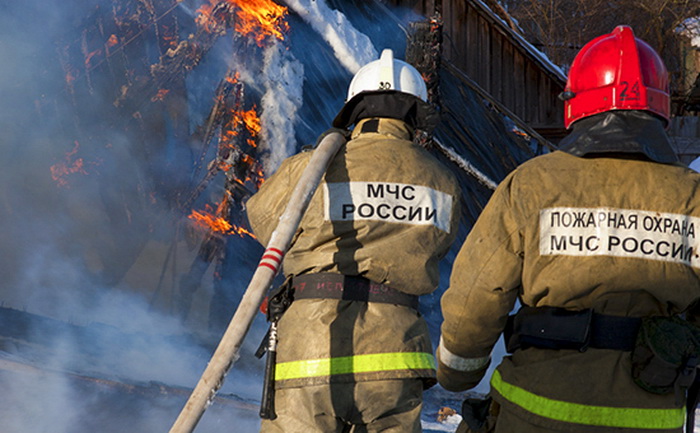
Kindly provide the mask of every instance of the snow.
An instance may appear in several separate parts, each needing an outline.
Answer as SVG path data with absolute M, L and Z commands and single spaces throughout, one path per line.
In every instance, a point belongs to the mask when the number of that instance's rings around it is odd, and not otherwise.
M 422 427 L 425 433 L 428 431 L 433 432 L 455 432 L 459 424 L 462 419 L 461 415 L 455 414 L 457 415 L 450 415 L 444 420 L 440 422 L 422 421 Z
M 478 181 L 492 190 L 496 190 L 497 183 L 491 179 L 479 170 L 472 164 L 461 156 L 454 150 L 444 145 L 438 140 L 434 139 L 435 143 L 442 148 L 448 153 L 450 158 L 464 170 L 476 178 Z
M 696 171 L 696 172 L 700 172 L 700 157 L 698 157 L 689 164 L 689 168 L 690 168 Z
M 537 49 L 531 44 L 524 37 L 518 33 L 513 31 L 499 16 L 492 12 L 488 5 L 486 5 L 482 0 L 478 0 L 475 2 L 487 11 L 497 20 L 503 24 L 503 29 L 510 34 L 512 38 L 534 57 L 539 60 L 544 67 L 548 69 L 558 78 L 563 82 L 567 82 L 567 77 L 561 68 L 550 60 L 545 53 Z
M 685 20 L 681 28 L 681 32 L 685 35 L 690 38 L 692 46 L 700 50 L 700 17 L 693 17 Z

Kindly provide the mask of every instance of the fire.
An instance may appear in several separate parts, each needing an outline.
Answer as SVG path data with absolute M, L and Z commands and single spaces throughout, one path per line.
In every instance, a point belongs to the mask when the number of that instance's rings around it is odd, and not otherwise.
M 289 26 L 284 17 L 288 12 L 287 8 L 277 4 L 271 0 L 209 0 L 210 4 L 203 6 L 197 11 L 198 15 L 196 19 L 197 24 L 207 31 L 212 32 L 222 25 L 217 19 L 216 6 L 222 4 L 227 4 L 234 8 L 236 16 L 234 30 L 244 36 L 252 36 L 260 47 L 267 37 L 274 37 L 280 40 L 284 40 L 284 34 L 289 31 Z
M 230 110 L 230 119 L 226 122 L 223 133 L 227 141 L 239 135 L 242 127 L 244 127 L 252 138 L 246 140 L 251 147 L 256 147 L 255 139 L 261 130 L 261 121 L 257 113 L 255 105 L 252 109 L 246 110 Z M 233 148 L 233 142 L 228 145 Z
M 256 173 L 255 171 L 257 182 L 256 180 L 256 185 L 258 189 L 260 188 L 265 181 L 265 177 L 263 172 L 261 169 L 257 169 Z
M 52 178 L 57 184 L 60 187 L 68 187 L 69 185 L 66 176 L 77 173 L 86 175 L 89 173 L 85 170 L 83 158 L 73 158 L 78 151 L 80 145 L 78 141 L 74 141 L 75 147 L 65 155 L 64 161 L 56 163 L 50 167 Z
M 188 218 L 193 221 L 198 227 L 226 235 L 236 234 L 242 237 L 245 235 L 255 238 L 254 234 L 242 227 L 232 224 L 225 218 L 218 216 L 223 209 L 225 201 L 223 201 L 214 212 L 210 205 L 205 205 L 205 210 L 201 211 L 193 210 Z
M 102 50 L 98 49 L 89 53 L 86 55 L 84 63 L 86 68 L 89 68 L 91 64 L 92 58 L 96 56 L 102 54 Z
M 197 15 L 195 19 L 197 26 L 202 28 L 206 31 L 210 33 L 214 32 L 218 24 L 213 14 L 214 10 L 213 4 L 211 5 L 206 5 L 206 4 L 197 9 Z
M 264 174 L 262 170 L 258 161 L 249 155 L 244 154 L 240 160 L 240 164 L 244 164 L 247 168 L 246 172 L 248 173 L 246 179 L 243 181 L 238 180 L 242 184 L 249 181 L 253 182 L 257 186 L 258 190 L 264 181 Z
M 191 214 L 187 217 L 191 220 L 195 222 L 197 226 L 211 230 L 219 233 L 228 234 L 233 230 L 233 225 L 231 224 L 224 218 L 216 216 L 212 211 L 211 206 L 205 204 L 205 210 L 201 211 L 193 210 Z
M 255 105 L 252 109 L 245 111 L 239 113 L 241 120 L 252 137 L 256 137 L 261 130 L 261 123 L 260 119 L 257 114 Z
M 162 101 L 164 100 L 165 96 L 169 93 L 170 89 L 159 89 L 156 95 L 155 95 L 151 98 L 151 102 Z
M 72 86 L 72 85 L 76 78 L 72 71 L 68 70 L 66 73 L 65 79 L 67 84 L 69 87 Z
M 174 48 L 178 45 L 179 41 L 178 39 L 177 32 L 173 30 L 171 26 L 164 25 L 160 25 L 160 29 L 159 33 L 162 40 L 170 47 Z
M 235 233 L 242 237 L 246 235 L 254 239 L 256 239 L 255 235 L 251 232 L 240 226 L 235 226 L 234 224 L 233 229 Z
M 235 84 L 239 82 L 240 78 L 240 74 L 239 72 L 235 72 L 233 76 L 227 75 L 225 78 L 226 81 L 230 84 Z
M 246 36 L 253 36 L 260 46 L 266 36 L 272 36 L 280 40 L 284 40 L 284 33 L 288 31 L 289 27 L 284 18 L 287 13 L 287 8 L 279 5 L 270 0 L 231 0 L 240 8 L 237 12 L 238 19 L 235 24 L 235 30 L 240 33 Z
M 219 164 L 219 169 L 225 172 L 229 171 L 232 167 L 233 169 L 233 164 L 228 163 L 224 161 L 220 161 Z
M 113 47 L 118 44 L 118 37 L 114 34 L 112 34 L 109 38 L 106 43 L 107 47 L 109 48 Z

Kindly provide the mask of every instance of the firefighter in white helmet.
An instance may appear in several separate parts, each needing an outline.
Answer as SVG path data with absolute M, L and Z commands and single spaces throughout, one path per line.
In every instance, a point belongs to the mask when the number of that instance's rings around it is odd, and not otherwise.
M 697 302 L 700 298 L 700 176 L 678 162 L 665 130 L 670 118 L 668 74 L 658 54 L 625 25 L 586 44 L 573 60 L 564 94 L 565 124 L 571 131 L 555 152 L 535 158 L 521 165 L 500 184 L 470 232 L 455 261 L 449 287 L 441 301 L 444 319 L 438 353 L 438 381 L 450 391 L 473 389 L 486 374 L 493 346 L 503 334 L 509 353 L 490 377 L 492 405 L 490 411 L 474 400 L 465 401 L 462 431 L 535 433 L 554 432 L 681 432 L 684 422 L 686 396 L 690 413 L 694 412 L 692 385 L 698 353 Z M 517 314 L 508 315 L 520 301 Z
M 427 101 L 426 86 L 417 70 L 407 63 L 393 58 L 392 50 L 383 50 L 381 58 L 360 68 L 349 86 L 348 99 L 332 125 L 341 130 L 354 125 L 345 135 L 350 137 L 330 165 L 309 206 L 282 266 L 289 290 L 282 290 L 293 300 L 278 322 L 279 340 L 275 378 L 275 419 L 263 419 L 261 432 L 421 432 L 420 416 L 423 389 L 435 383 L 435 362 L 427 325 L 419 312 L 418 297 L 436 290 L 439 277 L 438 264 L 455 238 L 460 212 L 459 187 L 452 173 L 428 152 L 412 142 L 416 129 L 430 130 L 438 118 Z M 294 187 L 313 152 L 303 152 L 285 160 L 247 204 L 249 220 L 257 238 L 266 245 Z

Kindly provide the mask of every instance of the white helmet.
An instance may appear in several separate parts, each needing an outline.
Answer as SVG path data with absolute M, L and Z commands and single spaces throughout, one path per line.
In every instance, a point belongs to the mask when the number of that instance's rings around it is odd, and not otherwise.
M 355 75 L 350 84 L 348 92 L 347 101 L 349 101 L 358 94 L 364 91 L 372 91 L 393 90 L 411 94 L 427 103 L 427 87 L 420 73 L 411 65 L 403 61 L 394 59 L 392 49 L 384 49 L 379 60 L 373 61 L 362 67 Z

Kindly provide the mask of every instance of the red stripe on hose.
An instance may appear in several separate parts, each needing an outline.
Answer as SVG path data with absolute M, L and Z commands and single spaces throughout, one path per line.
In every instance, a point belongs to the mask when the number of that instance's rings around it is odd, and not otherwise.
M 276 253 L 281 256 L 283 256 L 283 252 L 280 250 L 276 248 L 271 247 L 266 249 L 266 252 L 269 251 Z
M 261 262 L 258 267 L 259 267 L 263 266 L 268 268 L 274 271 L 275 272 L 277 272 L 278 267 L 265 262 Z
M 268 254 L 266 254 L 262 256 L 261 260 L 269 259 L 273 261 L 278 264 L 280 263 L 281 259 L 281 258 L 276 255 Z

